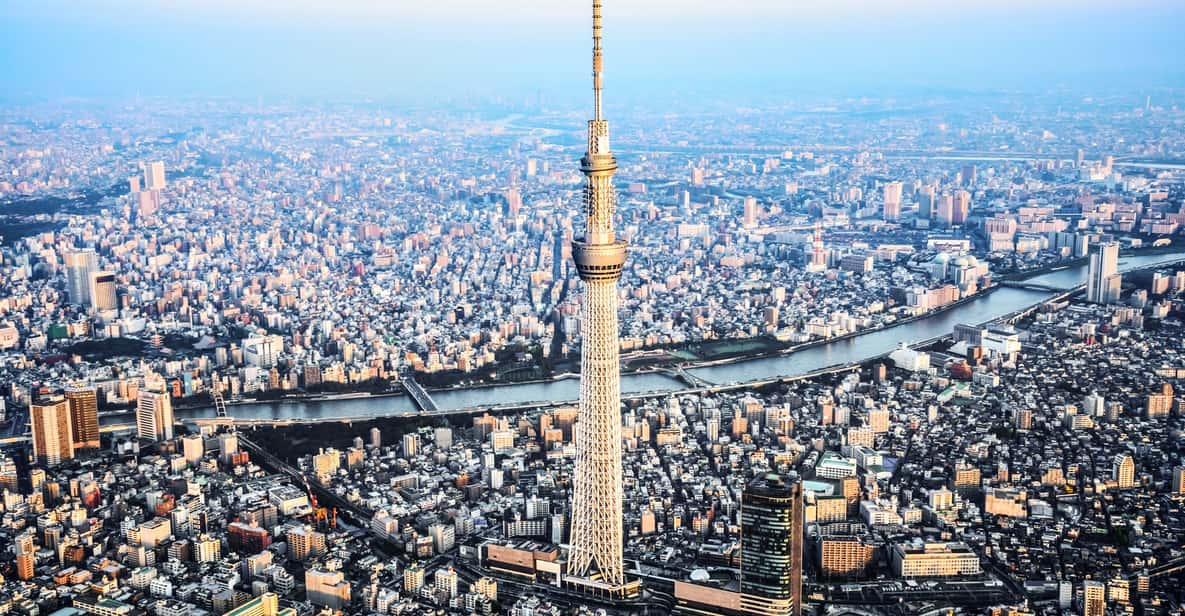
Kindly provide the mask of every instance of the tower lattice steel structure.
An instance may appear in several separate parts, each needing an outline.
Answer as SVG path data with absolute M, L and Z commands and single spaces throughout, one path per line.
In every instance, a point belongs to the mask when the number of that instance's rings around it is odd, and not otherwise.
M 617 284 L 626 256 L 626 243 L 614 237 L 613 220 L 616 199 L 612 179 L 618 166 L 609 146 L 608 124 L 602 116 L 601 2 L 593 0 L 593 53 L 594 119 L 589 121 L 587 151 L 580 164 L 585 177 L 584 202 L 586 218 L 585 235 L 572 241 L 573 260 L 585 287 L 581 325 L 582 340 L 580 405 L 576 431 L 576 453 L 573 507 L 568 574 L 589 577 L 599 574 L 601 582 L 617 586 L 625 582 L 623 562 L 623 515 L 618 308 Z

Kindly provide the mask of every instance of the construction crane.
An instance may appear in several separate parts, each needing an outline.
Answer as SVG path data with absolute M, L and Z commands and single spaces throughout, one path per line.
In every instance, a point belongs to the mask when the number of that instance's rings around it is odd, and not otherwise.
M 309 498 L 312 511 L 310 514 L 311 521 L 320 529 L 327 527 L 332 529 L 336 529 L 336 523 L 337 509 L 323 507 L 319 505 L 315 493 L 311 488 L 306 474 L 302 474 L 301 476 L 307 494 Z

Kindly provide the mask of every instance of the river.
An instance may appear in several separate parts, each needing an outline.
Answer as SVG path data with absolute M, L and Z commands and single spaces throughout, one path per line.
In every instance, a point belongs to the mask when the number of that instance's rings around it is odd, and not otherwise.
M 800 375 L 829 366 L 859 362 L 891 351 L 901 342 L 917 342 L 948 334 L 960 323 L 977 324 L 990 321 L 1039 303 L 1051 297 L 1052 293 L 1002 287 L 991 293 L 946 311 L 907 323 L 802 350 L 789 355 L 743 360 L 728 364 L 690 369 L 690 374 L 716 384 L 737 383 Z M 229 414 L 242 419 L 320 419 L 415 414 L 416 408 L 408 396 L 397 396 L 251 403 L 230 406 Z M 544 401 L 573 401 L 579 397 L 579 381 L 575 377 L 547 382 L 504 385 L 431 392 L 433 399 L 442 411 L 486 406 L 521 404 Z M 621 388 L 624 394 L 677 390 L 687 388 L 681 381 L 662 374 L 622 375 Z M 1081 265 L 1029 278 L 1029 282 L 1068 289 L 1084 283 L 1087 266 Z M 1150 268 L 1159 264 L 1185 260 L 1185 251 L 1156 255 L 1126 256 L 1120 259 L 1120 270 L 1127 271 Z M 213 409 L 185 409 L 176 412 L 178 420 L 213 416 Z M 125 414 L 104 416 L 103 424 L 127 423 L 131 416 Z
M 931 154 L 905 155 L 888 153 L 885 157 L 894 158 L 972 162 L 1033 162 L 1060 158 L 1056 155 L 1048 157 L 1024 156 L 1011 156 L 1003 154 L 997 156 L 987 155 L 978 156 L 972 155 L 935 155 Z M 1154 161 L 1146 162 L 1120 160 L 1113 163 L 1117 167 L 1125 167 L 1129 168 L 1176 171 L 1185 170 L 1185 164 L 1172 162 L 1158 162 Z M 1060 160 L 1070 160 L 1069 158 L 1061 157 Z

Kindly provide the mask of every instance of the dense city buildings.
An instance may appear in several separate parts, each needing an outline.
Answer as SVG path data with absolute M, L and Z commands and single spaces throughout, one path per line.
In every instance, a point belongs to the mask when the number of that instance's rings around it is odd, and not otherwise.
M 121 134 L 63 128 L 61 148 L 50 153 L 13 150 L 6 159 L 30 175 L 25 189 L 0 184 L 4 199 L 22 202 L 69 194 L 44 175 L 52 159 L 75 184 L 116 188 L 78 211 L 10 216 L 41 230 L 5 236 L 0 350 L 9 358 L 0 368 L 13 400 L 26 407 L 36 387 L 97 387 L 100 407 L 130 405 L 144 380 L 157 373 L 183 397 L 201 403 L 217 391 L 228 401 L 305 393 L 398 390 L 409 373 L 427 385 L 513 381 L 580 372 L 582 293 L 570 241 L 584 232 L 582 174 L 570 163 L 581 155 L 531 126 L 561 119 L 551 116 L 494 127 L 447 115 L 332 111 L 319 116 L 297 107 L 279 107 L 273 121 L 251 124 L 252 137 L 242 136 L 250 113 L 218 115 L 218 137 L 194 134 L 181 145 L 142 141 L 125 148 Z M 618 162 L 617 240 L 630 242 L 630 266 L 623 269 L 619 286 L 620 351 L 628 370 L 653 362 L 709 361 L 751 352 L 771 353 L 890 326 L 998 292 L 1010 277 L 1074 263 L 1105 242 L 1123 252 L 1148 249 L 1180 232 L 1179 170 L 1115 161 L 1110 175 L 1095 174 L 1101 150 L 1078 163 L 1053 142 L 1014 143 L 1033 152 L 1032 161 L 983 159 L 970 175 L 963 162 L 896 156 L 860 123 L 839 132 L 867 145 L 857 148 L 835 138 L 818 147 L 770 146 L 751 155 L 712 152 L 710 145 L 740 127 L 700 125 L 689 119 L 689 126 L 647 127 L 644 142 L 632 134 L 617 137 L 632 153 Z M 1096 108 L 1081 127 L 1060 126 L 1072 153 L 1095 125 L 1115 122 L 1140 142 L 1121 146 L 1129 159 L 1174 153 L 1173 110 L 1135 115 L 1114 105 Z M 995 149 L 1007 144 L 965 111 L 958 121 L 965 138 L 946 133 L 917 137 L 914 149 Z M 1149 305 L 1179 284 L 1174 268 L 1146 284 L 1102 277 L 1109 294 L 1146 290 Z M 747 136 L 776 144 L 820 141 L 811 124 L 767 118 L 780 129 Z M 174 180 L 147 191 L 141 163 L 159 162 Z M 427 128 L 439 126 L 447 134 L 466 133 L 470 147 L 443 166 L 451 141 Z M 108 157 L 97 171 L 69 148 L 74 141 Z M 164 130 L 168 118 L 151 114 L 127 131 Z M 360 133 L 360 147 L 343 147 L 323 134 Z M 901 184 L 899 220 L 882 221 L 883 203 L 897 203 L 897 182 Z M 706 152 L 681 152 L 676 146 L 697 133 Z M 139 195 L 154 194 L 160 208 L 141 215 Z M 940 105 L 910 131 L 953 112 Z M 9 140 L 28 140 L 17 124 L 8 123 Z M 690 164 L 704 176 L 702 188 L 685 175 Z M 951 224 L 931 220 L 930 209 L 948 211 Z M 528 158 L 538 167 L 535 177 L 524 174 Z M 269 143 L 266 157 L 251 144 Z M 953 225 L 964 205 L 967 220 Z
M 1127 87 L 922 93 L 661 105 L 603 96 L 602 5 L 593 0 L 593 114 L 566 103 L 468 97 L 444 104 L 196 98 L 4 103 L 0 108 L 0 614 L 43 616 L 619 615 L 668 613 L 705 616 L 1181 614 L 1185 609 L 1185 116 L 1180 89 L 1155 89 L 1156 101 Z
M 856 602 L 878 612 L 900 604 L 913 613 L 937 601 L 979 614 L 995 610 L 1050 614 L 1065 610 L 1105 609 L 1168 613 L 1179 601 L 1182 478 L 1180 442 L 1181 405 L 1175 394 L 1185 382 L 1185 327 L 1176 316 L 1155 322 L 1133 306 L 1092 304 L 1076 299 L 1047 303 L 1005 326 L 959 326 L 960 334 L 917 349 L 928 360 L 883 361 L 760 386 L 652 394 L 624 401 L 621 417 L 624 560 L 639 579 L 641 600 L 684 614 L 812 613 L 822 601 Z M 3 588 L 11 610 L 24 611 L 31 589 L 56 588 L 44 606 L 149 613 L 330 610 L 391 613 L 428 608 L 463 613 L 614 605 L 608 596 L 566 591 L 569 557 L 579 406 L 563 406 L 481 413 L 232 431 L 230 418 L 176 424 L 178 437 L 137 440 L 135 429 L 105 435 L 97 452 L 58 445 L 58 460 L 41 459 L 42 443 L 72 441 L 69 399 L 46 394 L 32 417 L 36 430 L 59 436 L 31 442 L 32 467 L 0 458 L 5 514 L 0 530 L 13 560 Z M 1145 412 L 1150 394 L 1173 399 L 1167 416 Z M 28 532 L 29 517 L 43 517 L 45 532 Z M 1014 350 L 1001 340 L 1024 339 Z

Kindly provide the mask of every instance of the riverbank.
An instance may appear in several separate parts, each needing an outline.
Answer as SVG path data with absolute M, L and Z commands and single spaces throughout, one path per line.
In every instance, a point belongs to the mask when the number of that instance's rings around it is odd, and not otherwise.
M 249 406 L 276 403 L 333 402 L 354 399 L 377 399 L 407 396 L 406 389 L 401 388 L 380 392 L 365 392 L 361 391 L 328 393 L 303 393 L 295 392 L 281 397 L 266 399 L 248 399 L 242 398 L 224 401 L 228 409 L 238 406 Z M 173 405 L 174 411 L 204 410 L 213 408 L 212 403 L 197 403 L 189 404 L 183 403 Z M 102 411 L 97 414 L 101 417 L 135 413 L 134 405 L 125 408 Z
M 689 363 L 682 359 L 672 362 L 679 370 L 649 366 L 622 372 L 622 394 L 625 400 L 637 395 L 665 395 L 680 391 L 696 391 L 695 386 L 735 387 L 769 382 L 814 372 L 823 366 L 850 365 L 891 352 L 902 341 L 916 343 L 949 333 L 960 323 L 975 324 L 997 321 L 1048 301 L 1061 293 L 1021 289 L 1000 285 L 935 311 L 900 320 L 883 327 L 864 330 L 842 337 L 799 344 L 759 357 L 753 355 Z M 291 396 L 259 403 L 241 399 L 230 413 L 240 418 L 278 421 L 418 414 L 413 402 L 395 389 L 377 395 L 340 393 Z M 523 383 L 492 383 L 432 390 L 432 395 L 442 413 L 459 412 L 464 409 L 501 409 L 553 404 L 570 404 L 579 397 L 579 381 L 571 369 L 552 378 Z M 1151 254 L 1124 258 L 1128 263 L 1121 263 L 1124 273 L 1163 268 L 1168 264 L 1185 262 L 1185 251 L 1162 257 Z M 1067 272 L 1060 266 L 1054 274 L 1053 286 L 1079 285 L 1085 274 L 1085 266 Z M 210 405 L 187 405 L 179 420 L 214 416 Z M 1052 267 L 1031 274 L 1038 276 L 1056 269 Z
M 675 360 L 661 360 L 621 372 L 623 376 L 635 376 L 658 375 L 675 377 L 668 373 L 673 369 L 703 369 L 768 358 L 783 357 L 822 346 L 854 339 L 861 336 L 887 330 L 938 315 L 983 298 L 998 290 L 997 285 L 933 310 L 899 319 L 873 327 L 859 330 L 839 336 L 785 346 L 768 339 L 762 342 L 780 346 L 758 353 L 747 352 L 699 361 Z M 255 400 L 243 399 L 227 401 L 228 408 L 259 405 L 332 402 L 357 399 L 378 400 L 407 396 L 406 388 L 400 387 L 379 393 L 353 392 L 305 394 L 295 393 L 272 399 Z M 548 378 L 509 382 L 487 382 L 428 389 L 429 395 L 487 391 L 508 387 L 538 385 L 544 386 L 579 379 L 579 373 L 565 372 Z M 181 404 L 174 408 L 179 411 L 205 410 L 212 407 L 208 404 Z M 132 413 L 134 409 L 104 413 L 104 415 L 118 415 Z M 670 354 L 669 350 L 655 349 L 643 352 Z M 488 408 L 500 408 L 491 404 Z M 641 394 L 626 394 L 626 397 Z
M 988 296 L 1004 287 L 998 283 L 977 293 L 938 308 L 871 327 L 828 338 L 823 338 L 788 345 L 774 341 L 767 337 L 745 338 L 725 341 L 739 345 L 754 342 L 768 349 L 756 352 L 746 351 L 734 353 L 721 353 L 709 358 L 694 360 L 666 359 L 661 355 L 670 356 L 681 349 L 654 348 L 636 352 L 636 357 L 623 357 L 623 363 L 638 363 L 643 364 L 633 369 L 622 369 L 622 375 L 663 373 L 666 369 L 677 368 L 690 370 L 727 365 L 747 361 L 785 356 L 820 346 L 848 340 L 933 317 Z M 1002 276 L 1001 280 L 1018 282 L 1087 265 L 1089 257 L 1061 261 L 1042 267 Z M 1140 257 L 1179 253 L 1181 247 L 1171 246 L 1147 246 L 1121 252 L 1121 257 Z M 532 384 L 552 382 L 569 378 L 578 378 L 578 374 L 568 372 L 558 376 L 513 383 Z M 505 386 L 511 383 L 486 383 L 486 384 L 435 389 L 430 391 L 453 391 L 460 388 L 469 389 Z M 1153 267 L 1164 267 L 1185 262 L 1184 258 L 1158 264 Z M 653 360 L 647 361 L 646 354 L 656 355 Z
M 519 385 L 546 384 L 572 379 L 578 379 L 580 375 L 577 373 L 565 372 L 560 374 L 543 378 L 502 382 L 484 382 L 469 384 L 463 384 L 447 387 L 426 389 L 430 394 L 451 392 L 461 390 L 478 390 Z M 645 373 L 643 370 L 636 373 Z
M 936 316 L 964 305 L 984 298 L 1003 287 L 994 285 L 979 292 L 926 312 L 910 316 L 877 326 L 858 330 L 830 338 L 822 338 L 789 346 L 772 352 L 743 355 L 699 362 L 689 362 L 680 366 L 686 369 L 696 369 L 727 365 L 750 360 L 786 356 L 820 346 L 845 341 L 886 330 Z
M 1089 261 L 1089 256 L 1085 256 L 1062 260 L 1038 268 L 1009 272 L 998 276 L 999 280 L 1015 282 L 1022 282 L 1036 277 L 1087 265 Z M 1140 257 L 1179 253 L 1182 247 L 1171 244 L 1166 246 L 1144 246 L 1120 251 L 1120 258 Z

